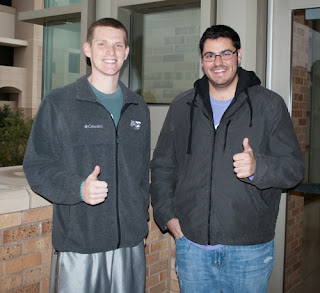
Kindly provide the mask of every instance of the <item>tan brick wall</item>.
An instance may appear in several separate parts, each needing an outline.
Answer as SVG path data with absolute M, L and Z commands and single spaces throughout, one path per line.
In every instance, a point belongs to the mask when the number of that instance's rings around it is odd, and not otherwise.
M 294 15 L 292 51 L 292 119 L 294 126 L 303 154 L 305 156 L 306 145 L 307 107 L 308 75 L 308 48 L 309 28 L 304 22 L 304 11 Z M 302 279 L 302 262 L 303 228 L 304 197 L 299 193 L 290 192 L 288 196 L 287 221 L 286 230 L 286 242 L 285 265 L 285 278 L 284 291 L 287 292 L 299 283 Z
M 0 293 L 21 293 L 26 292 L 30 293 L 34 292 L 43 293 L 49 292 L 49 280 L 52 249 L 51 241 L 52 221 L 52 206 L 48 206 L 14 213 L 0 215 Z M 175 243 L 173 238 L 168 233 L 164 234 L 160 231 L 153 219 L 152 207 L 150 210 L 149 232 L 145 246 L 147 268 L 146 269 L 146 293 L 174 292 L 179 292 L 179 287 L 174 267 L 175 253 Z
M 159 229 L 154 221 L 153 216 L 152 208 L 149 209 L 150 214 L 149 229 L 149 233 L 147 239 L 145 250 L 146 254 L 146 293 L 153 293 L 168 292 L 169 279 L 169 269 L 170 261 L 169 257 L 170 245 L 170 238 L 168 234 L 163 234 Z
M 43 293 L 48 292 L 48 281 L 50 270 L 51 254 L 52 250 L 51 241 L 51 228 L 52 206 L 39 208 L 8 214 L 0 215 L 0 292 L 39 292 Z

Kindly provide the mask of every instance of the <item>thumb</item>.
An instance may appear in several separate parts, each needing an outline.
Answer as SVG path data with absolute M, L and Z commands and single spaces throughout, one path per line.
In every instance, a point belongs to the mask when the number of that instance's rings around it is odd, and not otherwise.
M 100 166 L 97 165 L 93 171 L 90 175 L 90 178 L 93 180 L 97 180 L 98 177 L 100 173 Z
M 252 151 L 252 149 L 249 144 L 249 139 L 248 138 L 244 138 L 243 142 L 243 146 L 244 152 L 251 151 Z

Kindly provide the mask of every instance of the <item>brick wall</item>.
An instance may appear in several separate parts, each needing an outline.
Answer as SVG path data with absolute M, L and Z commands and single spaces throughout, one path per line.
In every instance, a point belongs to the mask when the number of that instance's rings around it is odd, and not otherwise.
M 52 206 L 48 206 L 24 211 L 0 215 L 0 293 L 45 293 L 49 292 L 49 284 L 50 268 L 52 248 L 51 241 L 52 219 Z M 146 293 L 175 292 L 179 292 L 179 287 L 174 267 L 175 251 L 175 244 L 174 240 L 168 233 L 164 234 L 160 231 L 153 219 L 152 210 L 150 207 L 149 235 L 148 235 L 145 249 L 146 255 Z
M 52 249 L 51 244 L 51 230 L 52 206 L 45 207 L 7 214 L 0 215 L 0 293 L 6 292 L 15 293 L 49 292 L 49 283 L 48 279 L 50 271 L 50 265 Z
M 152 207 L 149 210 L 150 215 L 149 228 L 149 233 L 147 239 L 145 250 L 146 254 L 146 293 L 153 293 L 168 292 L 170 276 L 169 277 L 170 255 L 170 235 L 161 233 L 153 219 Z
M 307 102 L 308 80 L 308 45 L 309 29 L 304 20 L 304 11 L 295 13 L 293 20 L 292 63 L 292 119 L 297 136 L 304 156 L 306 151 L 306 137 L 307 115 Z M 287 292 L 299 283 L 302 279 L 302 266 L 303 224 L 304 198 L 301 193 L 294 193 L 292 192 L 288 194 L 287 213 L 286 236 L 285 271 L 285 280 L 284 291 Z

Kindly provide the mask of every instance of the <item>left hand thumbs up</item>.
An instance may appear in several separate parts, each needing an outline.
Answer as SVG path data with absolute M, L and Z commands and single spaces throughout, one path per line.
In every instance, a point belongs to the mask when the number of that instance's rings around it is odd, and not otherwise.
M 256 165 L 256 159 L 254 155 L 253 151 L 250 145 L 249 144 L 249 140 L 248 138 L 244 138 L 243 143 L 242 143 L 244 151 L 240 153 L 234 155 L 233 158 L 234 163 L 233 163 L 235 175 L 239 178 L 247 178 L 251 176 L 255 173 Z

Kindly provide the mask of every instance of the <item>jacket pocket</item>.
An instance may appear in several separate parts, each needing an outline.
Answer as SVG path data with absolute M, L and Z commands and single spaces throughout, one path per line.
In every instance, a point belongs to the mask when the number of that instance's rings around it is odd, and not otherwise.
M 253 206 L 257 212 L 258 215 L 261 215 L 265 213 L 268 209 L 269 208 L 267 204 L 262 197 L 263 191 L 254 186 L 249 184 L 248 188 L 249 190 L 249 195 L 251 202 Z

